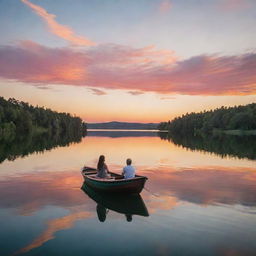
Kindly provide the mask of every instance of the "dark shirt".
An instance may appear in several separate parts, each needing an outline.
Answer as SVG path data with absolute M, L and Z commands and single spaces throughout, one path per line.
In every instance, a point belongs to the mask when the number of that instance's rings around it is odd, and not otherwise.
M 102 168 L 98 169 L 97 173 L 97 177 L 102 178 L 106 178 L 108 175 L 107 168 L 106 170 L 106 166 L 105 164 Z

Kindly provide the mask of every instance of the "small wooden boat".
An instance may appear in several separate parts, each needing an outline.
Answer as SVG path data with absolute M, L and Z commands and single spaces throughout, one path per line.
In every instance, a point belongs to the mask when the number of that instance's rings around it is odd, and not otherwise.
M 147 177 L 138 175 L 135 175 L 135 177 L 130 179 L 123 179 L 121 175 L 111 172 L 110 173 L 111 177 L 109 178 L 99 178 L 96 176 L 97 172 L 98 171 L 94 168 L 88 167 L 84 167 L 82 170 L 82 174 L 84 178 L 85 183 L 92 188 L 96 190 L 101 191 L 115 193 L 128 193 L 133 194 L 131 193 L 137 194 L 141 192 L 147 179 Z
M 109 193 L 99 192 L 89 187 L 85 182 L 81 188 L 87 195 L 99 205 L 106 208 L 107 209 L 112 210 L 119 213 L 129 215 L 138 215 L 147 217 L 149 214 L 145 204 L 142 198 L 139 194 L 111 194 Z

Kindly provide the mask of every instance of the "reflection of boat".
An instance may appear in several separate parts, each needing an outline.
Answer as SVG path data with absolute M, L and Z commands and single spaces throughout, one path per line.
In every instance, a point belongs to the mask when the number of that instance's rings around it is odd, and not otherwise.
M 100 211 L 104 213 L 103 209 L 105 208 L 111 210 L 121 213 L 126 215 L 127 219 L 133 215 L 148 216 L 149 216 L 149 214 L 142 198 L 139 194 L 134 194 L 130 195 L 124 194 L 108 194 L 110 193 L 104 194 L 105 193 L 95 191 L 95 190 L 88 186 L 84 183 L 81 189 L 92 199 L 99 205 L 97 205 L 97 209 L 98 217 Z
M 95 190 L 107 192 L 129 193 L 140 193 L 144 187 L 144 185 L 147 179 L 147 177 L 143 176 L 135 175 L 135 177 L 130 179 L 123 179 L 121 175 L 111 172 L 110 171 L 111 177 L 112 178 L 108 178 L 104 179 L 96 177 L 97 170 L 95 168 L 85 167 L 84 167 L 82 171 L 82 174 L 87 185 L 95 189 Z

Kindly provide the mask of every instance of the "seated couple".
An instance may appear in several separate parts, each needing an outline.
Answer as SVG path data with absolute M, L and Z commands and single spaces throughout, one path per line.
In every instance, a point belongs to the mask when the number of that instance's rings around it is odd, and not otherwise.
M 106 164 L 105 163 L 105 156 L 103 155 L 102 154 L 99 158 L 98 164 L 97 167 L 97 177 L 102 178 L 109 178 L 112 176 L 109 174 L 109 170 Z M 123 169 L 122 176 L 121 178 L 130 179 L 135 177 L 135 169 L 132 165 L 131 166 L 132 160 L 128 158 L 126 161 L 126 165 L 127 164 Z

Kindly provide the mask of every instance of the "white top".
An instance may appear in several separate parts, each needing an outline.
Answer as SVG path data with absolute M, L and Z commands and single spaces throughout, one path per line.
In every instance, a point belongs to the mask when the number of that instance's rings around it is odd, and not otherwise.
M 135 168 L 133 166 L 129 165 L 128 165 L 124 167 L 123 170 L 123 174 L 125 179 L 127 179 L 134 178 L 135 176 Z

